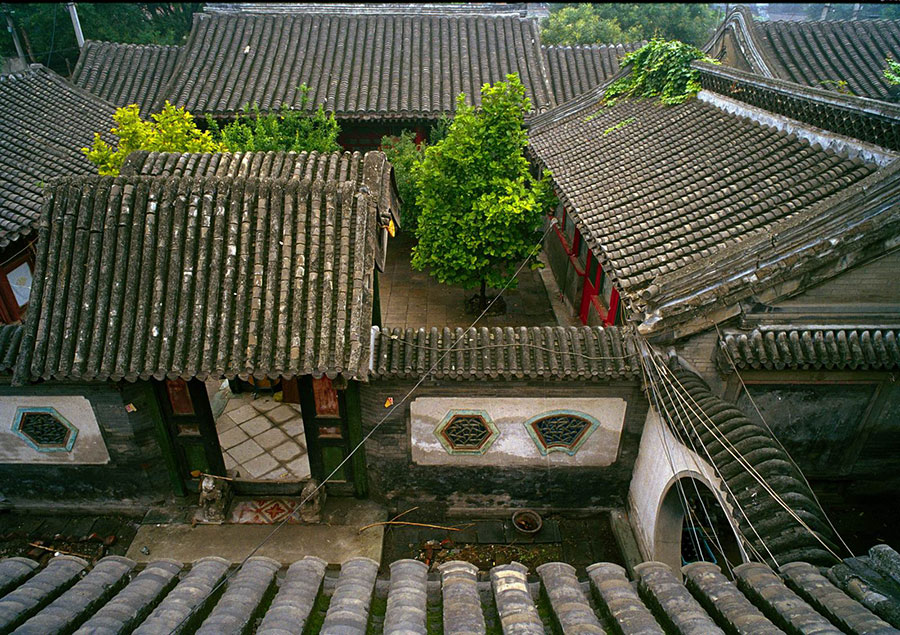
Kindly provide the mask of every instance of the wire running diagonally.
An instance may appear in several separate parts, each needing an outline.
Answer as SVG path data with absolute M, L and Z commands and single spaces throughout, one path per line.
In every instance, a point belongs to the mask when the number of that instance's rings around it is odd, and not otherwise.
M 178 631 L 193 615 L 196 611 L 200 607 L 236 574 L 247 561 L 254 555 L 283 527 L 294 512 L 311 499 L 338 472 L 384 423 L 421 385 L 437 368 L 441 361 L 454 349 L 451 345 L 427 372 L 423 374 L 410 390 L 398 401 L 393 404 L 388 411 L 377 423 L 318 486 L 301 501 L 294 506 L 283 518 L 250 552 L 237 566 L 206 594 L 176 626 L 174 630 Z M 462 340 L 468 330 L 472 328 L 483 318 L 509 287 L 540 248 L 545 238 L 557 222 L 555 218 L 549 222 L 547 227 L 529 254 L 522 262 L 506 283 L 471 324 L 454 343 L 454 345 Z
M 813 536 L 831 556 L 840 561 L 841 559 L 827 543 L 803 520 L 746 460 L 734 446 L 730 440 L 718 431 L 716 424 L 703 410 L 670 369 L 663 365 L 661 367 L 665 374 L 666 379 L 676 390 L 676 394 L 682 402 L 686 405 L 693 415 L 713 438 L 719 442 L 722 446 L 743 469 L 752 476 L 769 495 L 805 530 Z M 688 398 L 693 405 L 687 402 L 682 393 L 686 393 Z M 693 420 L 688 420 L 692 427 L 696 431 Z
M 725 345 L 718 324 L 715 324 L 716 330 L 721 347 L 744 391 L 763 425 L 788 458 L 791 464 L 800 475 L 826 521 L 843 546 L 851 556 L 856 557 L 852 550 L 838 531 L 813 490 L 806 476 L 769 425 L 745 383 L 730 352 Z

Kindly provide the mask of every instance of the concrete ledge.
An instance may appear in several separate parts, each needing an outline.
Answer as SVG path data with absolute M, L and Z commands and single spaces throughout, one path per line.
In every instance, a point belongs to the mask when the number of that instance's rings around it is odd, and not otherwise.
M 273 529 L 271 525 L 226 525 L 199 525 L 193 528 L 189 525 L 144 525 L 138 530 L 126 556 L 140 563 L 145 563 L 165 557 L 184 562 L 190 562 L 206 556 L 217 556 L 238 564 L 250 554 L 252 550 L 266 538 Z M 357 525 L 336 526 L 298 525 L 285 525 L 253 555 L 270 557 L 287 566 L 306 556 L 317 556 L 334 565 L 338 565 L 353 557 L 368 557 L 380 563 L 384 528 L 376 527 L 359 534 Z M 140 553 L 145 545 L 149 550 L 149 554 Z

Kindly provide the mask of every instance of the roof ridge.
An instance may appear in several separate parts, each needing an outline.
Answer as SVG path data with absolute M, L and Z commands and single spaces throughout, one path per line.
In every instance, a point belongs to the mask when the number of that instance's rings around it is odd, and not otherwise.
M 110 41 L 105 40 L 85 39 L 84 43 L 86 47 L 88 44 L 95 45 L 140 48 L 159 48 L 178 49 L 183 47 L 183 44 L 170 44 L 148 43 L 134 43 Z

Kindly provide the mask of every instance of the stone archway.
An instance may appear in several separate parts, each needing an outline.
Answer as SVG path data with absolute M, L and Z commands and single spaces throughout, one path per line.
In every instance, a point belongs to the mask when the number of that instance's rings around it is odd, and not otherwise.
M 691 510 L 691 520 L 705 528 L 699 533 L 701 543 L 701 560 L 713 556 L 721 566 L 721 558 L 727 558 L 732 562 L 739 562 L 743 560 L 737 538 L 727 516 L 719 495 L 699 472 L 683 471 L 671 478 L 659 503 L 655 526 L 653 559 L 667 564 L 675 571 L 680 571 L 682 564 L 684 530 L 688 515 L 685 510 L 685 499 Z

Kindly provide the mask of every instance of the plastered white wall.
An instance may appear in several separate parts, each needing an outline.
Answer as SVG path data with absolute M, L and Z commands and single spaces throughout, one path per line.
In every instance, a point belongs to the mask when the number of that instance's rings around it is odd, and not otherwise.
M 450 398 L 424 397 L 413 400 L 410 407 L 410 431 L 413 462 L 422 465 L 513 466 L 542 465 L 579 466 L 608 466 L 616 460 L 626 411 L 626 400 L 619 398 L 573 399 L 495 398 Z M 533 417 L 558 410 L 565 410 L 585 413 L 598 420 L 600 425 L 584 442 L 573 456 L 555 450 L 544 457 L 525 428 L 525 422 Z M 451 410 L 484 410 L 499 429 L 499 435 L 484 455 L 449 454 L 435 434 L 435 429 Z
M 725 501 L 723 483 L 709 463 L 692 450 L 684 446 L 661 421 L 656 411 L 651 406 L 643 431 L 628 496 L 629 516 L 643 559 L 665 561 L 666 546 L 657 543 L 657 529 L 660 523 L 660 511 L 665 497 L 678 479 L 692 477 L 707 485 L 714 494 L 726 513 L 731 513 L 731 506 Z M 680 534 L 669 538 L 680 540 Z M 680 561 L 675 566 L 680 570 Z

